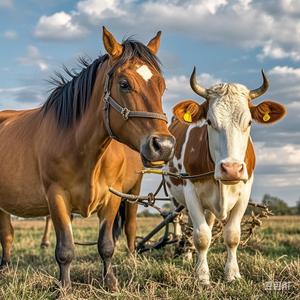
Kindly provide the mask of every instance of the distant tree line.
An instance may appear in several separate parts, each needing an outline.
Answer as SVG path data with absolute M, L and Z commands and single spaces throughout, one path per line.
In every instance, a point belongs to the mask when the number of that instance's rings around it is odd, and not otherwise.
M 270 194 L 266 194 L 263 196 L 262 203 L 262 204 L 267 205 L 269 208 L 274 214 L 275 215 L 300 215 L 300 197 L 296 204 L 296 206 L 291 207 L 283 200 L 277 197 L 269 195 Z
M 278 197 L 273 196 L 269 194 L 265 194 L 262 199 L 261 203 L 268 206 L 271 211 L 272 211 L 274 215 L 300 215 L 300 197 L 296 204 L 296 206 L 291 207 L 283 200 Z M 146 209 L 138 213 L 139 218 L 140 217 L 156 217 L 160 215 L 155 211 Z M 162 208 L 168 211 L 172 209 L 170 208 L 172 207 L 170 203 L 165 203 Z M 246 214 L 250 214 L 253 208 L 252 207 L 248 207 Z M 251 201 L 255 202 L 256 201 L 250 200 Z

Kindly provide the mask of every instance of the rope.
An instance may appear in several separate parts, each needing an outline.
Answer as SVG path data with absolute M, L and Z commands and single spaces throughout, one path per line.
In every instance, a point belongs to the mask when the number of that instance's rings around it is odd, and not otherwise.
M 205 173 L 193 175 L 189 175 L 186 173 L 175 173 L 163 170 L 150 169 L 140 170 L 141 175 L 142 174 L 157 174 L 165 176 L 175 177 L 175 178 L 184 180 L 189 179 L 199 179 L 210 176 L 214 174 L 214 171 L 210 171 Z

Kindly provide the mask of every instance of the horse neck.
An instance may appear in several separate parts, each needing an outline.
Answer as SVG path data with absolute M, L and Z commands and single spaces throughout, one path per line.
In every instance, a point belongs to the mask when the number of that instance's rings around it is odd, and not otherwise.
M 86 111 L 76 126 L 76 134 L 75 132 L 77 148 L 83 149 L 92 155 L 98 156 L 102 154 L 110 143 L 111 139 L 108 134 L 105 127 L 103 116 L 103 110 L 104 84 L 105 80 L 109 67 L 109 61 L 105 61 L 99 68 L 97 72 L 97 76 L 94 85 L 89 105 Z

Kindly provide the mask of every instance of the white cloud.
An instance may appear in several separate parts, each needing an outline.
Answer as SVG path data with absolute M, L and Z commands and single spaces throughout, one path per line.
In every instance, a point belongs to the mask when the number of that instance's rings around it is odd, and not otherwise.
M 43 58 L 39 51 L 37 47 L 30 45 L 27 47 L 27 51 L 25 55 L 26 56 L 21 57 L 18 59 L 19 63 L 23 64 L 24 65 L 33 65 L 38 66 L 38 67 L 41 71 L 45 71 L 48 70 L 49 67 L 47 62 L 45 58 Z
M 298 188 L 300 184 L 300 174 L 292 174 L 284 173 L 284 177 L 283 175 L 271 174 L 255 175 L 254 186 L 254 187 L 259 186 L 268 193 L 272 193 L 273 194 L 275 189 L 280 190 L 283 188 L 289 188 L 285 190 L 285 195 L 283 195 L 285 201 L 287 197 L 290 197 L 291 187 L 298 189 Z M 292 199 L 289 201 L 293 206 L 296 199 L 293 199 L 295 201 L 291 201 Z
M 294 101 L 300 101 L 300 68 L 296 68 L 284 65 L 285 66 L 276 66 L 271 69 L 268 73 L 270 76 L 270 88 L 271 96 L 277 98 L 278 100 L 280 99 L 286 103 Z
M 255 146 L 257 158 L 257 163 L 262 166 L 267 165 L 280 165 L 284 164 L 286 166 L 294 166 L 298 165 L 300 168 L 300 145 L 288 144 L 281 147 L 268 147 L 263 143 L 256 143 Z
M 77 5 L 78 13 L 84 15 L 88 18 L 88 21 L 98 25 L 100 21 L 106 18 L 115 17 L 121 16 L 126 14 L 126 12 L 122 7 L 122 1 L 123 3 L 124 1 L 126 5 L 126 1 L 113 0 L 82 0 L 84 1 L 79 1 Z
M 269 41 L 262 47 L 262 51 L 258 56 L 259 59 L 269 58 L 276 59 L 282 59 L 289 58 L 295 61 L 299 61 L 300 59 L 300 52 L 298 51 L 287 51 L 284 49 L 276 45 L 271 41 Z
M 0 110 L 7 109 L 24 109 L 36 107 L 37 103 L 41 103 L 44 97 L 43 93 L 38 86 L 34 86 L 29 85 L 27 86 L 21 86 L 10 88 L 0 88 Z
M 16 31 L 12 30 L 8 30 L 3 33 L 5 34 L 3 34 L 6 39 L 14 40 L 17 39 L 18 35 Z
M 82 26 L 78 24 L 74 21 L 74 15 L 69 14 L 62 11 L 63 12 L 58 12 L 50 16 L 41 16 L 35 29 L 34 33 L 36 37 L 43 39 L 51 39 L 55 40 L 68 39 L 76 39 L 82 37 L 86 33 L 86 29 Z
M 8 8 L 12 8 L 13 6 L 13 0 L 0 0 L 0 7 Z
M 175 0 L 162 1 L 150 0 L 143 1 L 129 0 L 82 0 L 77 3 L 75 11 L 57 13 L 53 15 L 41 17 L 36 29 L 36 36 L 44 38 L 60 39 L 65 38 L 72 39 L 81 36 L 86 32 L 88 24 L 93 26 L 105 23 L 112 24 L 117 28 L 121 29 L 123 36 L 125 32 L 139 33 L 160 28 L 170 32 L 183 33 L 199 40 L 219 41 L 236 45 L 247 48 L 261 48 L 260 59 L 267 58 L 277 59 L 288 58 L 296 61 L 300 61 L 300 14 L 299 3 L 295 0 L 282 0 L 271 4 L 267 1 L 235 0 L 187 0 L 183 1 Z
M 283 76 L 288 75 L 292 75 L 298 77 L 300 77 L 300 68 L 296 68 L 285 66 L 277 66 L 272 69 L 271 69 L 269 73 L 275 75 L 279 75 Z
M 191 89 L 189 81 L 189 77 L 188 77 L 184 75 L 180 75 L 178 76 L 174 76 L 167 78 L 166 79 L 166 85 L 167 89 L 166 94 L 164 98 L 167 100 L 173 100 L 175 101 L 179 99 L 186 99 L 189 95 L 194 95 Z M 198 75 L 197 76 L 197 81 L 203 86 L 208 88 L 214 84 L 221 82 L 220 78 L 216 78 L 212 75 L 207 73 L 202 73 Z

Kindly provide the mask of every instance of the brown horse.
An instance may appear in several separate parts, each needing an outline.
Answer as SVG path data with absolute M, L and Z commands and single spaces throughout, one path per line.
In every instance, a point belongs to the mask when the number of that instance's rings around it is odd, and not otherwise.
M 63 77 L 42 107 L 17 113 L 0 123 L 0 239 L 3 251 L 1 265 L 4 266 L 10 262 L 13 236 L 10 213 L 21 217 L 34 217 L 51 215 L 57 238 L 55 254 L 60 270 L 60 280 L 63 287 L 70 286 L 70 264 L 74 257 L 74 245 L 70 215 L 73 212 L 88 218 L 99 206 L 101 187 L 98 180 L 101 169 L 99 160 L 113 137 L 126 144 L 141 154 L 143 164 L 147 166 L 158 165 L 172 157 L 173 153 L 174 139 L 168 130 L 161 99 L 166 85 L 160 71 L 159 62 L 156 56 L 160 41 L 160 31 L 146 46 L 136 41 L 126 40 L 121 44 L 116 41 L 112 34 L 103 27 L 103 41 L 107 54 L 97 59 L 67 81 Z M 103 260 L 109 262 L 114 247 L 99 240 L 99 251 Z M 108 262 L 106 280 L 110 288 L 115 288 L 116 282 Z M 102 222 L 99 235 L 107 230 L 107 222 Z
M 134 252 L 135 248 L 137 204 L 133 204 L 126 202 L 120 207 L 120 198 L 109 192 L 108 188 L 111 186 L 115 187 L 115 182 L 121 182 L 121 187 L 118 183 L 119 188 L 125 193 L 139 194 L 141 185 L 142 175 L 139 171 L 141 170 L 143 166 L 139 154 L 126 146 L 115 141 L 112 141 L 103 155 L 100 160 L 99 184 L 101 187 L 100 197 L 103 198 L 98 202 L 102 204 L 98 208 L 97 214 L 99 218 L 99 224 L 106 222 L 105 232 L 101 235 L 99 233 L 99 239 L 103 239 L 103 243 L 106 245 L 110 243 L 113 248 L 120 232 L 124 224 L 128 248 L 130 253 Z M 51 227 L 51 219 L 49 215 L 46 219 L 45 228 L 41 243 L 42 248 L 50 246 L 49 237 Z M 103 264 L 108 266 L 107 261 Z

